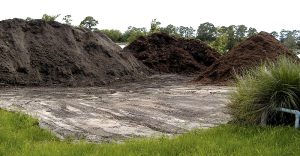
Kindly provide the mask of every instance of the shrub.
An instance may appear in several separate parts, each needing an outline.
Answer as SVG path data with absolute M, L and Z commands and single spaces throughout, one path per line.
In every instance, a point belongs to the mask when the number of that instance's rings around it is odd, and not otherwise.
M 42 20 L 43 20 L 47 22 L 51 22 L 56 20 L 60 15 L 60 14 L 52 16 L 50 15 L 45 14 L 42 16 Z
M 285 57 L 280 57 L 277 62 L 271 62 L 265 63 L 258 67 L 251 70 L 247 71 L 241 76 L 237 76 L 236 91 L 231 94 L 230 99 L 229 107 L 229 111 L 232 116 L 234 122 L 240 123 L 253 124 L 259 124 L 262 116 L 263 112 L 266 112 L 268 116 L 267 121 L 268 124 L 291 124 L 294 120 L 294 116 L 285 113 L 279 112 L 274 109 L 280 107 L 299 110 L 300 104 L 300 65 L 296 61 L 289 59 Z
M 101 32 L 108 36 L 112 41 L 117 42 L 121 42 L 122 34 L 119 30 L 108 29 L 104 29 L 99 31 Z

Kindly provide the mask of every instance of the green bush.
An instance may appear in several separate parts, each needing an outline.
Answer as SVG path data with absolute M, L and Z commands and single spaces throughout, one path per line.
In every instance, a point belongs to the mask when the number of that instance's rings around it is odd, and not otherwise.
M 229 111 L 232 116 L 234 122 L 240 123 L 251 124 L 259 124 L 263 113 L 264 112 L 268 113 L 267 124 L 290 124 L 294 122 L 294 117 L 289 114 L 279 112 L 274 109 L 281 107 L 299 110 L 300 104 L 300 66 L 297 62 L 292 60 L 285 57 L 281 57 L 277 62 L 269 62 L 251 70 L 247 71 L 241 76 L 237 76 L 236 91 L 231 94 L 230 99 L 229 107 Z
M 51 22 L 56 20 L 60 15 L 60 14 L 52 16 L 50 15 L 45 14 L 42 16 L 42 20 L 43 20 L 47 22 Z
M 121 42 L 122 34 L 119 30 L 109 29 L 104 29 L 99 31 L 101 32 L 108 36 L 112 41 L 117 42 Z

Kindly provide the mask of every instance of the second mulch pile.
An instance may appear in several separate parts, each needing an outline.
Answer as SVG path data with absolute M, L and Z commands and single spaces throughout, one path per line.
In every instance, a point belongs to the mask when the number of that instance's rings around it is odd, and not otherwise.
M 155 33 L 151 35 L 146 37 L 140 37 L 125 48 L 124 51 L 128 51 L 132 53 L 137 59 L 141 61 L 147 66 L 157 72 L 162 73 L 170 73 L 189 74 L 198 73 L 205 70 L 217 60 L 220 56 L 216 51 L 203 42 L 193 39 L 189 39 L 175 38 L 163 33 Z
M 265 61 L 273 61 L 279 58 L 279 56 L 283 55 L 295 59 L 299 59 L 296 55 L 290 51 L 281 43 L 275 38 L 271 35 L 265 32 L 262 32 L 257 35 L 251 37 L 247 39 L 235 47 L 226 55 L 222 57 L 208 68 L 205 72 L 202 73 L 197 79 L 200 83 L 205 84 L 226 84 L 234 78 L 234 74 L 240 74 L 244 69 L 248 69 L 252 67 L 256 66 Z

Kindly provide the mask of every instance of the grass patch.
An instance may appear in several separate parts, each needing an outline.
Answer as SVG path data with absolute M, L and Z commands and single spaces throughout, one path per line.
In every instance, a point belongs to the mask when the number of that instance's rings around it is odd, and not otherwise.
M 278 112 L 274 109 L 281 107 L 299 110 L 300 106 L 300 64 L 287 58 L 283 57 L 276 62 L 272 62 L 266 63 L 258 67 L 247 72 L 242 76 L 238 76 L 236 86 L 237 90 L 231 95 L 229 109 L 234 121 L 240 123 L 255 124 L 259 124 L 263 112 L 267 112 L 268 116 L 268 124 L 287 124 L 294 123 L 294 116 L 286 113 Z
M 61 141 L 49 132 L 39 128 L 37 120 L 23 114 L 4 111 L 0 109 L 0 155 L 13 156 L 19 155 L 26 156 L 45 156 L 62 155 L 66 156 L 97 155 L 111 155 L 116 156 L 121 155 L 162 155 L 166 156 L 181 155 L 254 155 L 300 155 L 300 131 L 290 127 L 265 127 L 265 128 L 249 126 L 225 125 L 220 126 L 206 130 L 197 130 L 172 138 L 163 137 L 156 139 L 151 138 L 130 140 L 120 144 L 115 143 L 107 144 L 96 144 L 81 142 L 74 143 L 67 141 Z

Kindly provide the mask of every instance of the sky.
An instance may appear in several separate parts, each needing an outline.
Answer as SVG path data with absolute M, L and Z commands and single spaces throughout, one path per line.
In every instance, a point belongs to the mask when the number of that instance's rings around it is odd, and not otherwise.
M 41 18 L 43 14 L 54 15 L 61 14 L 57 21 L 61 22 L 64 15 L 72 15 L 72 25 L 78 25 L 87 16 L 92 16 L 99 21 L 98 29 L 116 29 L 124 31 L 130 26 L 141 27 L 145 27 L 149 30 L 150 24 L 152 19 L 156 19 L 161 22 L 163 27 L 169 24 L 177 26 L 191 26 L 196 30 L 201 23 L 208 22 L 212 23 L 216 26 L 220 26 L 239 25 L 243 24 L 249 27 L 253 27 L 260 31 L 279 31 L 282 29 L 293 30 L 295 29 L 300 30 L 299 10 L 300 4 L 300 0 L 1 0 L 0 20 L 15 18 L 23 18 L 30 17 L 34 19 Z

